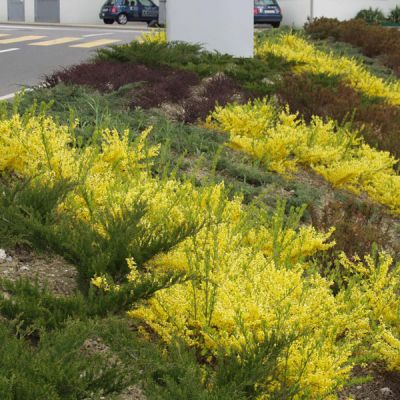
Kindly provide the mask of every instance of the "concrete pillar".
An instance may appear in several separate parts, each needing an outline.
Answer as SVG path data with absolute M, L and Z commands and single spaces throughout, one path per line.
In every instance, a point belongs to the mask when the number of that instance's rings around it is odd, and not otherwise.
M 8 20 L 8 4 L 7 0 L 0 0 L 0 22 L 3 21 L 5 21 L 4 22 Z
M 207 50 L 230 54 L 239 57 L 252 57 L 254 45 L 254 16 L 253 12 L 254 4 L 252 0 L 167 0 L 167 32 L 168 40 L 173 41 L 182 41 L 201 44 Z
M 25 0 L 25 22 L 30 23 L 36 22 L 35 21 L 35 0 Z
M 166 14 L 167 0 L 159 0 L 159 17 L 158 22 L 160 26 L 165 26 L 166 24 Z

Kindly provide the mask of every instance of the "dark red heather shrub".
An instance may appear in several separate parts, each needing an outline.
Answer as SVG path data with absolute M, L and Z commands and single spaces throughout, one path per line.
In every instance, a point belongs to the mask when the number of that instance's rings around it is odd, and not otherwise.
M 44 84 L 48 87 L 52 87 L 60 83 L 83 85 L 91 87 L 102 92 L 110 92 L 116 90 L 125 85 L 130 83 L 150 80 L 156 72 L 147 67 L 139 65 L 122 64 L 106 61 L 108 62 L 89 63 L 79 64 L 56 72 L 51 75 L 45 77 Z
M 363 54 L 368 57 L 380 57 L 383 64 L 392 69 L 400 77 L 400 31 L 396 29 L 391 29 L 383 27 L 379 25 L 371 25 L 362 20 L 356 19 L 341 22 L 335 19 L 323 18 L 319 18 L 310 23 L 305 26 L 306 31 L 316 38 L 321 39 L 334 38 L 335 40 L 345 42 L 360 48 Z
M 173 84 L 178 85 L 181 80 L 183 82 L 181 86 L 185 84 L 196 84 L 199 80 L 196 74 L 186 71 L 174 70 L 168 67 L 148 67 L 144 65 L 125 63 L 119 63 L 107 61 L 102 61 L 94 63 L 85 63 L 76 65 L 62 70 L 45 77 L 45 86 L 52 87 L 59 83 L 83 85 L 91 87 L 102 92 L 109 92 L 114 91 L 127 84 L 141 82 L 152 82 L 159 83 L 165 81 L 170 82 L 169 87 L 172 88 Z
M 159 106 L 164 103 L 176 103 L 189 96 L 191 92 L 192 87 L 200 83 L 200 80 L 196 74 L 186 71 L 168 69 L 170 70 L 159 71 L 158 76 L 148 80 L 140 87 L 132 91 L 133 97 L 130 106 L 135 107 L 139 106 L 146 109 Z
M 368 144 L 378 149 L 388 151 L 393 155 L 400 159 L 400 107 L 388 105 L 383 103 L 369 104 L 364 102 L 362 96 L 353 89 L 339 82 L 336 86 L 331 86 L 321 83 L 321 79 L 317 79 L 311 75 L 304 74 L 300 75 L 285 74 L 278 88 L 277 93 L 279 100 L 282 105 L 288 104 L 292 112 L 298 112 L 304 116 L 305 120 L 309 121 L 313 115 L 334 119 L 340 122 L 352 120 L 354 128 L 362 128 L 362 134 Z
M 146 109 L 159 107 L 165 104 L 171 104 L 177 106 L 182 111 L 175 117 L 186 122 L 193 122 L 200 118 L 204 119 L 217 104 L 224 105 L 231 101 L 247 100 L 250 96 L 232 79 L 222 74 L 217 74 L 212 77 L 201 80 L 196 73 L 164 66 L 149 67 L 145 65 L 107 61 L 99 61 L 94 63 L 84 63 L 64 69 L 46 77 L 44 84 L 48 87 L 52 87 L 60 83 L 82 85 L 87 86 L 102 92 L 112 92 L 128 84 L 138 83 L 137 87 L 131 89 L 127 94 L 130 98 L 130 104 L 131 108 L 140 107 Z
M 350 197 L 341 201 L 337 200 L 330 201 L 320 212 L 318 218 L 313 212 L 312 216 L 313 224 L 317 229 L 326 230 L 335 225 L 335 230 L 332 236 L 336 243 L 335 249 L 339 249 L 343 251 L 351 257 L 357 254 L 360 256 L 370 254 L 373 244 L 377 244 L 379 248 L 388 250 L 392 253 L 398 254 L 400 247 L 397 238 L 392 236 L 390 220 L 386 218 L 382 209 L 376 206 L 376 204 L 358 200 Z
M 184 110 L 184 118 L 185 122 L 194 122 L 199 119 L 205 119 L 210 112 L 214 109 L 216 105 L 225 106 L 227 103 L 235 101 L 240 103 L 244 103 L 252 97 L 250 93 L 244 92 L 235 81 L 223 74 L 218 74 L 213 77 L 205 79 L 200 87 L 193 89 L 192 96 L 185 100 L 182 105 Z

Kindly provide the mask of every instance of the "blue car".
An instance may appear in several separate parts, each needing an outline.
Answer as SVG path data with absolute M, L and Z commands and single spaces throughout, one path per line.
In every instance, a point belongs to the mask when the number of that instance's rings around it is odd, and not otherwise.
M 159 7 L 150 0 L 107 0 L 102 7 L 99 17 L 107 24 L 113 24 L 115 21 L 119 24 L 123 25 L 130 21 L 134 21 L 147 22 L 151 26 L 156 25 L 158 21 L 159 11 Z
M 276 28 L 280 26 L 282 19 L 282 14 L 281 9 L 279 5 L 276 0 L 255 0 L 254 5 L 254 24 L 269 24 Z

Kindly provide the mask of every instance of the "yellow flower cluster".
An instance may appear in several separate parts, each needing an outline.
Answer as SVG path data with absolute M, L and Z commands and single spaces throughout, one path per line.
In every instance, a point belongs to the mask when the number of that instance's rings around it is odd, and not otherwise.
M 385 361 L 390 369 L 400 370 L 400 299 L 399 295 L 400 289 L 400 264 L 393 266 L 392 256 L 381 254 L 377 257 L 366 256 L 364 261 L 357 259 L 350 261 L 343 254 L 340 260 L 340 264 L 348 274 L 347 285 L 347 290 L 340 293 L 339 297 L 345 299 L 352 312 L 359 308 L 358 314 L 363 314 L 369 325 L 359 326 L 359 333 L 364 329 L 366 334 L 371 336 L 369 341 L 379 357 Z
M 139 36 L 138 41 L 141 43 L 166 43 L 167 41 L 166 31 L 164 30 L 152 30 L 152 31 L 144 33 Z
M 267 57 L 271 54 L 285 59 L 296 64 L 295 70 L 302 72 L 310 72 L 316 74 L 325 74 L 329 76 L 337 76 L 342 78 L 347 84 L 369 97 L 380 97 L 385 99 L 389 104 L 396 105 L 400 105 L 400 82 L 395 82 L 389 83 L 367 71 L 361 64 L 354 59 L 336 56 L 332 53 L 327 53 L 319 50 L 306 40 L 294 34 L 283 34 L 277 37 L 268 36 L 261 41 L 258 41 L 257 50 L 258 56 Z
M 106 292 L 110 291 L 112 288 L 108 282 L 105 276 L 96 276 L 91 279 L 91 284 L 99 289 L 100 289 Z
M 365 192 L 375 201 L 386 206 L 395 213 L 400 213 L 400 178 L 393 167 L 398 163 L 396 159 L 387 152 L 375 150 L 363 142 L 361 138 L 357 138 L 357 132 L 352 132 L 344 127 L 339 127 L 333 121 L 325 122 L 320 117 L 314 117 L 309 126 L 295 114 L 291 114 L 288 110 L 277 112 L 274 106 L 265 100 L 256 100 L 245 105 L 229 105 L 223 108 L 218 106 L 207 121 L 208 127 L 213 125 L 218 129 L 230 133 L 230 146 L 251 155 L 265 164 L 270 170 L 286 175 L 295 171 L 299 165 L 311 168 L 336 187 L 347 189 L 355 193 Z

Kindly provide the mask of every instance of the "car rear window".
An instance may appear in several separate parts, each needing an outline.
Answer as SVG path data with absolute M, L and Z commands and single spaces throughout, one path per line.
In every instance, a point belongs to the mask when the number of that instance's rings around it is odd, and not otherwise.
M 276 0 L 255 0 L 255 5 L 258 6 L 268 6 L 275 5 L 277 4 Z
M 117 0 L 107 0 L 104 4 L 103 6 L 111 5 L 115 5 L 116 1 Z

